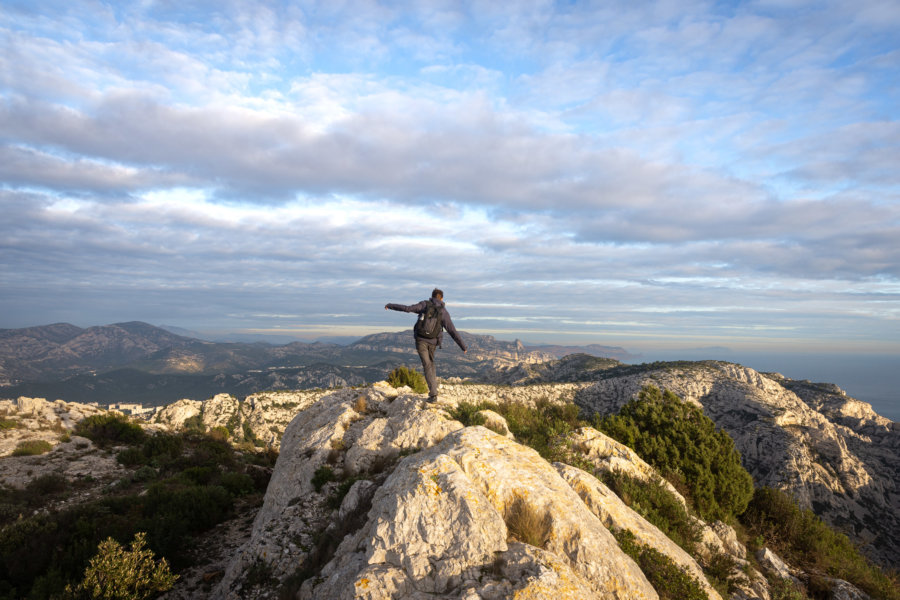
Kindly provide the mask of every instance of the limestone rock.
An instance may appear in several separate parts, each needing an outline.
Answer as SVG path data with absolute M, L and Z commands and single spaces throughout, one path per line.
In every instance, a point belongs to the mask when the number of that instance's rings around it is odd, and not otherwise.
M 721 521 L 715 521 L 709 525 L 713 531 L 721 542 L 726 552 L 730 555 L 737 558 L 745 559 L 747 554 L 746 547 L 738 541 L 736 532 L 732 527 Z
M 638 543 L 648 546 L 669 557 L 676 564 L 688 572 L 700 583 L 710 600 L 721 600 L 721 596 L 708 582 L 699 564 L 683 549 L 676 544 L 657 528 L 629 507 L 611 490 L 595 477 L 577 468 L 561 463 L 554 463 L 560 474 L 578 494 L 594 515 L 609 529 L 614 531 L 625 530 L 634 534 Z
M 10 456 L 20 442 L 27 441 L 45 441 L 55 446 L 67 438 L 78 422 L 86 417 L 107 412 L 96 406 L 58 400 L 50 402 L 43 398 L 19 397 L 16 401 L 4 400 L 0 401 L 0 411 L 6 424 L 0 431 L 0 457 Z
M 773 576 L 799 583 L 799 581 L 785 563 L 781 560 L 782 559 L 768 548 L 763 548 L 757 551 L 756 556 L 758 562 L 763 569 L 768 573 Z
M 832 600 L 870 600 L 870 596 L 848 582 L 840 579 L 834 579 L 830 581 L 832 585 L 831 592 L 831 596 Z
M 501 435 L 510 439 L 515 439 L 515 438 L 511 431 L 505 418 L 493 410 L 486 409 L 478 412 L 479 415 L 485 419 L 484 426 Z
M 219 597 L 242 598 L 242 579 L 247 568 L 256 561 L 263 560 L 272 568 L 274 577 L 282 578 L 292 575 L 302 561 L 308 558 L 316 539 L 325 528 L 331 511 L 327 504 L 328 495 L 335 492 L 334 484 L 327 484 L 318 492 L 312 482 L 317 472 L 329 472 L 340 478 L 357 477 L 377 479 L 404 454 L 412 453 L 437 442 L 462 425 L 449 419 L 438 405 L 426 405 L 423 395 L 399 394 L 393 387 L 376 385 L 364 390 L 347 389 L 329 392 L 297 414 L 287 427 L 281 440 L 281 451 L 262 507 L 255 520 L 250 539 L 229 567 L 218 589 Z M 286 546 L 285 540 L 298 540 L 294 547 Z
M 229 422 L 236 423 L 240 423 L 240 412 L 241 404 L 238 399 L 229 394 L 217 394 L 212 398 L 202 403 L 202 408 L 201 413 L 203 425 L 209 430 L 218 427 L 228 428 Z M 242 436 L 242 431 L 236 431 L 236 433 Z
M 657 595 L 635 563 L 621 551 L 610 533 L 550 465 L 533 451 L 481 427 L 471 427 L 449 434 L 438 445 L 403 460 L 376 493 L 364 527 L 342 541 L 333 560 L 321 571 L 320 579 L 310 580 L 301 590 L 301 598 L 320 599 L 360 597 L 361 590 L 368 590 L 362 597 L 413 598 L 427 594 L 447 597 L 487 597 L 498 590 L 519 585 L 535 598 L 541 590 L 568 589 L 587 598 L 653 598 Z M 549 523 L 545 550 L 557 558 L 535 565 L 533 556 L 522 568 L 543 574 L 543 581 L 510 582 L 493 573 L 495 561 L 521 565 L 526 556 L 520 553 L 507 558 L 507 527 L 502 513 L 515 498 L 520 498 Z M 569 562 L 570 569 L 553 570 L 553 566 Z M 378 592 L 367 592 L 374 585 Z
M 569 439 L 577 450 L 601 472 L 608 472 L 619 471 L 646 482 L 659 481 L 683 506 L 687 507 L 687 503 L 683 496 L 666 480 L 660 477 L 654 468 L 648 464 L 632 449 L 591 427 L 583 427 L 570 434 Z
M 176 430 L 184 426 L 185 421 L 201 414 L 203 404 L 202 402 L 189 399 L 183 399 L 166 406 L 157 412 L 153 418 L 153 422 L 161 424 L 173 430 Z

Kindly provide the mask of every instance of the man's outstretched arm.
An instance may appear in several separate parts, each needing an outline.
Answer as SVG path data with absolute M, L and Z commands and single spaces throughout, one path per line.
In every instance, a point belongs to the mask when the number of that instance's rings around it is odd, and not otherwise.
M 405 305 L 393 303 L 389 303 L 385 305 L 385 310 L 393 310 L 403 312 L 412 312 L 417 313 L 421 312 L 424 308 L 425 302 L 420 302 L 413 305 Z

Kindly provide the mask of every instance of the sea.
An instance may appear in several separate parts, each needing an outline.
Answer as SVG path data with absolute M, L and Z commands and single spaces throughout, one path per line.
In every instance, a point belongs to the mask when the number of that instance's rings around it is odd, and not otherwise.
M 689 350 L 658 352 L 645 352 L 638 359 L 626 361 L 633 364 L 646 362 L 680 360 L 721 360 L 737 363 L 762 372 L 777 372 L 791 379 L 836 384 L 853 398 L 871 404 L 877 414 L 900 423 L 900 355 L 867 354 L 807 353 L 774 353 L 730 351 L 723 349 L 718 351 Z

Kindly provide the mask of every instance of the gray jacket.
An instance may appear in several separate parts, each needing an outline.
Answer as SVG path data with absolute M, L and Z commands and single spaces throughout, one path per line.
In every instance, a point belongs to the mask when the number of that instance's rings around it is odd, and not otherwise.
M 435 297 L 431 297 L 431 301 L 442 308 L 442 330 L 436 339 L 431 339 L 415 336 L 416 342 L 420 341 L 441 347 L 443 331 L 445 329 L 460 348 L 461 350 L 466 351 L 466 346 L 459 335 L 452 321 L 443 301 Z M 390 303 L 385 305 L 386 308 L 397 311 L 421 314 L 425 312 L 427 305 L 427 299 L 413 305 L 405 305 Z

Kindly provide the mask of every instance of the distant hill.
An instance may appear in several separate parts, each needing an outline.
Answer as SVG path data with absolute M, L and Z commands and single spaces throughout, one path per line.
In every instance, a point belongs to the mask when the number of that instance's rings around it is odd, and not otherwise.
M 222 392 L 243 396 L 268 389 L 308 389 L 360 385 L 384 379 L 393 368 L 400 365 L 419 367 L 411 330 L 368 335 L 348 345 L 319 342 L 276 345 L 260 342 L 218 342 L 196 339 L 139 321 L 85 328 L 63 323 L 31 328 L 0 330 L 0 396 L 14 398 L 20 395 L 72 401 L 104 403 L 130 401 L 158 406 L 184 397 L 205 398 Z M 520 342 L 497 341 L 494 337 L 460 333 L 470 351 L 464 355 L 446 334 L 439 362 L 440 377 L 483 378 L 498 371 L 555 360 L 552 354 L 529 350 Z
M 604 358 L 610 358 L 622 361 L 628 361 L 640 358 L 640 355 L 635 355 L 630 353 L 622 347 L 615 347 L 596 344 L 591 344 L 584 346 L 576 346 L 547 344 L 543 345 L 537 344 L 524 345 L 527 352 L 541 352 L 550 354 L 557 358 L 561 358 L 568 355 L 575 354 L 587 354 L 593 356 Z

